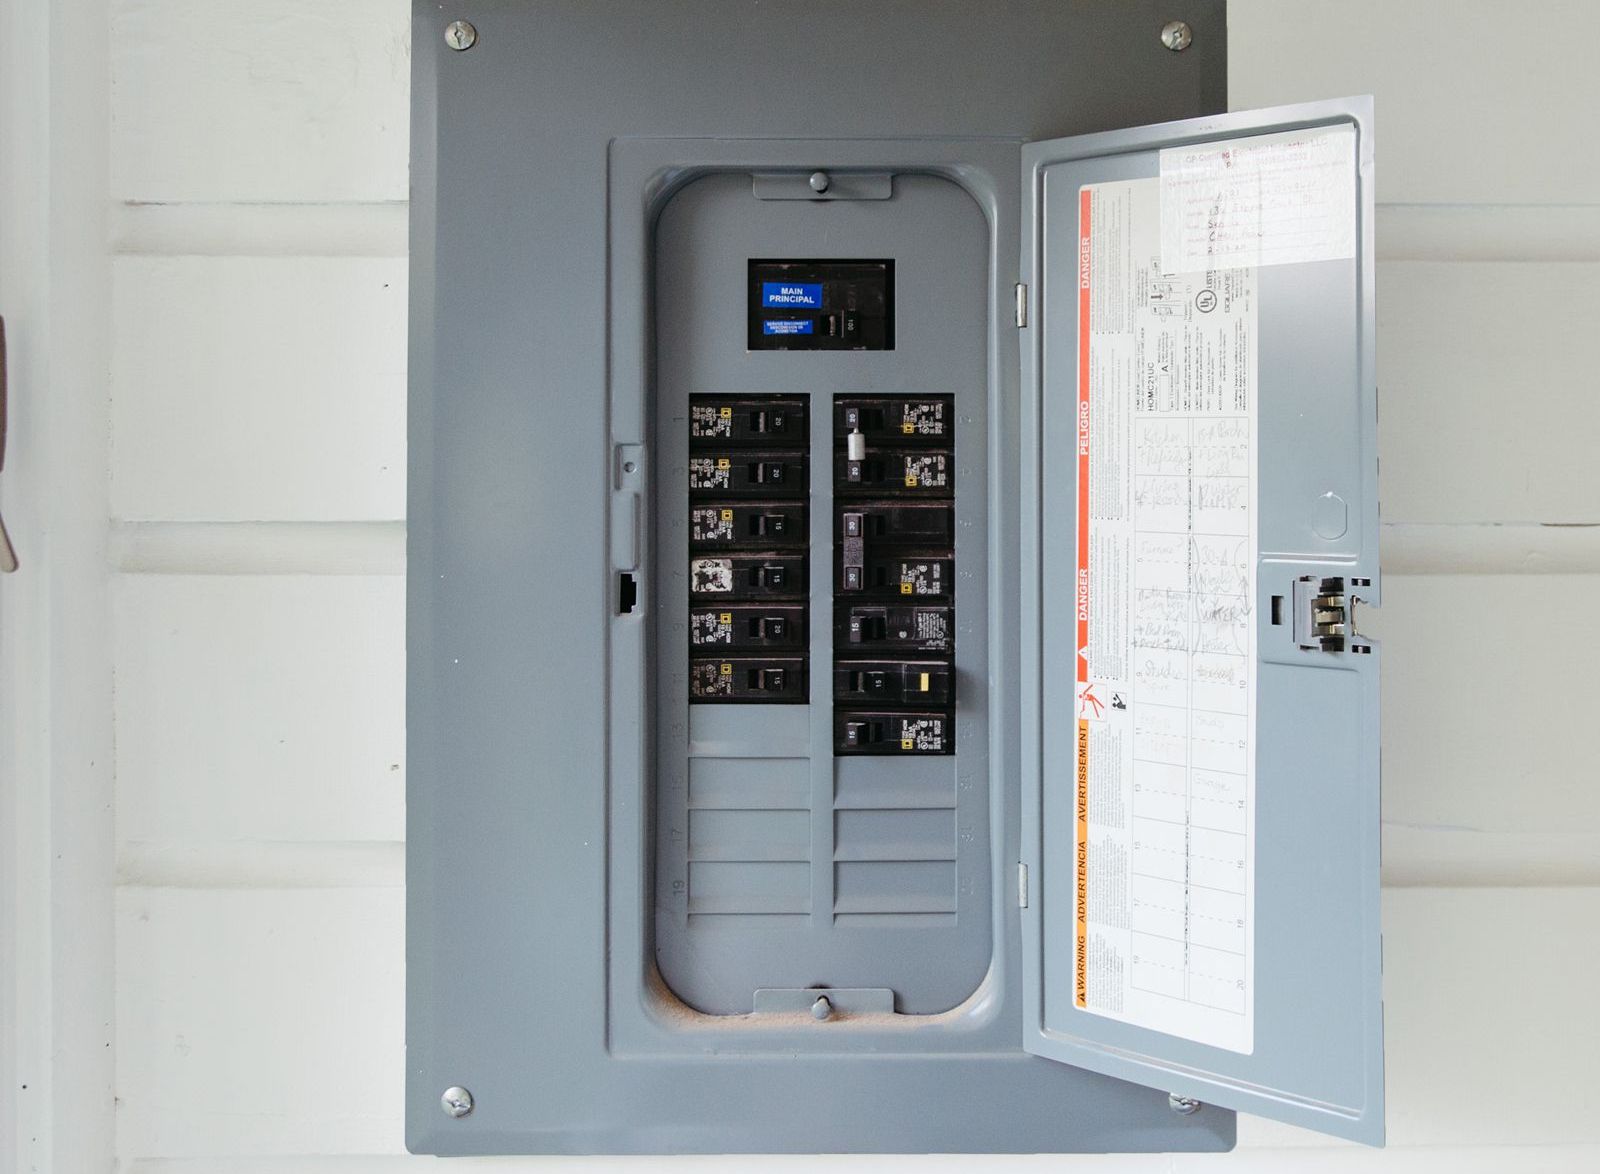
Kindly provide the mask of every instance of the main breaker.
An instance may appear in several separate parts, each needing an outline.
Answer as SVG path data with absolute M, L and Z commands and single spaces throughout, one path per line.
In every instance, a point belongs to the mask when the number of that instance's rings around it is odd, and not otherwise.
M 1378 595 L 1370 99 L 1226 114 L 1224 3 L 749 0 L 467 0 L 415 5 L 409 549 L 408 1145 L 425 1153 L 1221 1150 L 1232 1146 L 1237 1110 L 1374 1143 L 1383 1129 L 1378 862 L 1377 649 L 1355 622 Z

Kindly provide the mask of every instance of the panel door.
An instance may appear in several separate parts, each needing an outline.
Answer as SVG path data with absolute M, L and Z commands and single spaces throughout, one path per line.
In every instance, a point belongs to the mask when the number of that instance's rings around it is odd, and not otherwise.
M 1023 156 L 1023 569 L 1026 1048 L 1053 1059 L 1167 1090 L 1180 1099 L 1247 1111 L 1374 1144 L 1383 1138 L 1379 837 L 1378 646 L 1358 632 L 1358 608 L 1378 603 L 1376 392 L 1373 359 L 1372 102 L 1363 98 L 1229 115 L 1028 145 Z

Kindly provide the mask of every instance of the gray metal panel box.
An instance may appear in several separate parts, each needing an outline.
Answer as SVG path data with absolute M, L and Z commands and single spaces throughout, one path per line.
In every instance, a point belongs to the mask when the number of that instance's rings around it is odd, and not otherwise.
M 1233 1106 L 1273 1112 L 1241 1073 L 1186 1045 L 1066 1022 L 1053 1009 L 1050 801 L 1054 765 L 1041 756 L 1054 642 L 1031 593 L 1056 497 L 1039 483 L 1055 391 L 1035 337 L 1052 327 L 1039 177 L 1083 152 L 1028 140 L 1215 113 L 1225 104 L 1224 5 L 1198 0 L 1185 14 L 1194 42 L 1176 53 L 1160 40 L 1167 10 L 1139 3 L 818 3 L 502 2 L 414 8 L 408 681 L 408 1147 L 429 1153 L 1218 1150 L 1233 1144 Z M 1375 582 L 1366 366 L 1331 409 L 1354 427 L 1325 468 L 1355 510 L 1340 572 Z M 1375 859 L 1359 854 L 1340 876 L 1357 886 L 1330 949 L 1375 946 Z M 1363 742 L 1323 771 L 1345 775 L 1354 827 L 1377 797 Z M 1364 333 L 1340 317 L 1325 344 L 1370 358 L 1370 252 L 1355 267 Z M 1333 1076 L 1267 1070 L 1293 1103 L 1348 1084 L 1341 1053 Z M 1137 135 L 1086 140 L 1138 172 L 1159 142 Z M 1375 972 L 1363 955 L 1326 976 L 1326 989 Z M 1029 329 L 1014 321 L 1018 277 L 1034 288 Z M 1181 140 L 1249 131 L 1225 121 L 1178 132 Z M 453 20 L 472 22 L 470 49 L 446 44 Z M 1372 1140 L 1372 1098 L 1356 1127 L 1320 1125 Z M 1173 1112 L 1173 1090 L 1209 1101 L 1198 1113 Z M 1263 636 L 1261 661 L 1305 662 Z M 1286 551 L 1322 574 L 1324 547 Z M 1346 675 L 1371 696 L 1371 660 Z M 1367 1023 L 1356 1061 L 1380 1046 Z M 1363 986 L 1348 1017 L 1376 1006 Z

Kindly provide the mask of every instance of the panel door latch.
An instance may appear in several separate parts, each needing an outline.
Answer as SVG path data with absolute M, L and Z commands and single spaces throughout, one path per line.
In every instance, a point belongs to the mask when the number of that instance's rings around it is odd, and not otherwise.
M 1354 624 L 1354 606 L 1358 599 L 1350 590 L 1366 584 L 1368 580 L 1307 576 L 1295 580 L 1293 586 L 1294 637 L 1299 648 L 1306 651 L 1370 653 L 1371 646 L 1360 639 Z

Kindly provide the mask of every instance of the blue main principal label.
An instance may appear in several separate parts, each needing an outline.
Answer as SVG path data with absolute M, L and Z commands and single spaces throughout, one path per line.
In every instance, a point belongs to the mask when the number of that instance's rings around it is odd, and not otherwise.
M 808 318 L 803 320 L 763 320 L 762 325 L 764 335 L 809 335 L 814 333 L 814 322 Z
M 823 285 L 819 283 L 762 282 L 762 308 L 789 308 L 822 309 Z

